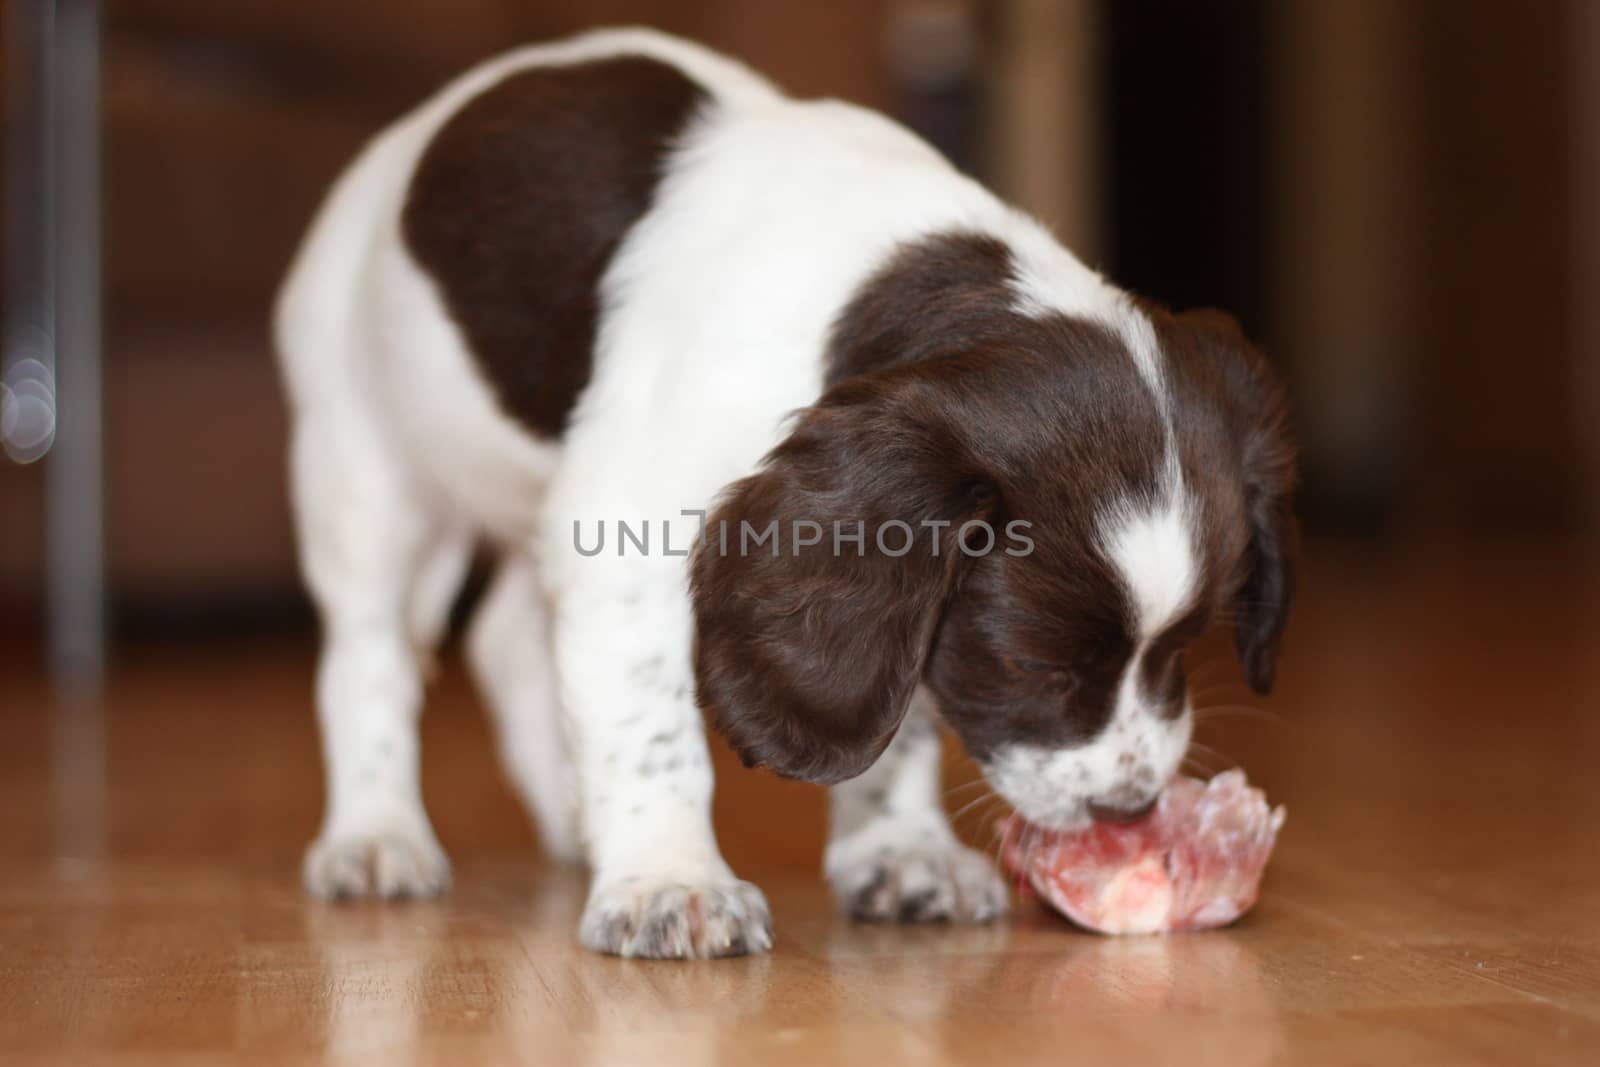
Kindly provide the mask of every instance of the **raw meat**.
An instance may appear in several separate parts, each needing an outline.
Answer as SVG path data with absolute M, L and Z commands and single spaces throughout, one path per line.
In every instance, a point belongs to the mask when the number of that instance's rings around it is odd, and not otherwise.
M 1098 824 L 1077 833 L 1038 830 L 1014 814 L 1003 824 L 1003 858 L 1009 870 L 1027 879 L 1042 899 L 1080 925 L 1107 934 L 1123 934 L 1206 929 L 1232 923 L 1256 902 L 1261 876 L 1286 815 L 1283 807 L 1270 809 L 1261 791 L 1248 785 L 1244 772 L 1230 769 L 1206 783 L 1182 776 L 1167 786 L 1155 811 L 1133 825 Z

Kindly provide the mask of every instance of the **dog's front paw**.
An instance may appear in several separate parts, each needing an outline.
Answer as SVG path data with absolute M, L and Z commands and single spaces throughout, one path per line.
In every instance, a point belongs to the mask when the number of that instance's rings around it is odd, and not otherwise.
M 308 892 L 323 899 L 429 897 L 445 891 L 450 885 L 450 863 L 429 828 L 385 828 L 369 832 L 345 833 L 326 831 L 308 848 L 303 867 L 303 881 Z
M 769 909 L 761 891 L 749 883 L 732 879 L 701 884 L 633 877 L 595 882 L 581 921 L 579 938 L 587 948 L 604 954 L 653 959 L 690 959 L 738 956 L 766 952 L 773 944 Z
M 1005 884 L 987 857 L 952 840 L 939 840 L 937 835 L 921 835 L 896 843 L 894 834 L 861 833 L 829 845 L 826 866 L 828 878 L 841 907 L 853 918 L 868 921 L 932 922 L 991 922 L 1005 913 L 1008 899 Z

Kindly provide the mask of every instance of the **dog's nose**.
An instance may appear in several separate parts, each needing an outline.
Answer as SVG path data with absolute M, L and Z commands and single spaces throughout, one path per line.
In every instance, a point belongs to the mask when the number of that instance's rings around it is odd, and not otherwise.
M 1136 822 L 1147 816 L 1156 806 L 1157 798 L 1153 797 L 1147 800 L 1136 800 L 1132 801 L 1119 798 L 1110 799 L 1106 802 L 1092 801 L 1087 804 L 1089 814 L 1095 821 L 1103 823 L 1123 824 Z

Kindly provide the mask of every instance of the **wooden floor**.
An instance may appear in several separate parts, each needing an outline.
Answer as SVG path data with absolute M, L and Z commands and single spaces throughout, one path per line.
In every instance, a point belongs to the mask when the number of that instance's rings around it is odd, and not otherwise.
M 1219 641 L 1200 676 L 1202 763 L 1212 770 L 1239 761 L 1290 813 L 1258 910 L 1226 932 L 1117 940 L 1081 933 L 1030 906 L 993 928 L 857 927 L 834 917 L 817 875 L 822 808 L 816 791 L 722 764 L 717 813 L 730 861 L 769 891 L 779 944 L 771 957 L 684 965 L 599 959 L 575 948 L 581 877 L 537 863 L 526 826 L 497 775 L 475 700 L 451 656 L 425 722 L 428 799 L 438 832 L 456 862 L 457 890 L 441 903 L 336 907 L 307 901 L 295 887 L 299 851 L 315 828 L 321 792 L 309 698 L 309 647 L 211 645 L 130 650 L 101 703 L 54 707 L 39 679 L 15 666 L 0 678 L 0 1062 L 21 1064 L 348 1063 L 894 1064 L 904 1062 L 1185 1064 L 1600 1064 L 1600 584 L 1572 550 L 1532 545 L 1361 562 L 1324 552 L 1313 560 L 1279 692 L 1260 713 L 1231 707 L 1243 691 Z M 961 830 L 982 843 L 986 828 L 968 819 Z

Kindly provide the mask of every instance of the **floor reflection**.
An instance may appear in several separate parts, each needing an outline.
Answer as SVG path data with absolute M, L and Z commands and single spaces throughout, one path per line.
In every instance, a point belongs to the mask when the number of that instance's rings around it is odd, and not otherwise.
M 442 907 L 428 903 L 410 903 L 394 906 L 359 904 L 344 905 L 307 901 L 304 912 L 306 941 L 315 948 L 320 995 L 313 1000 L 323 1008 L 322 1042 L 326 1064 L 358 1066 L 379 1062 L 405 1067 L 416 1062 L 430 1006 L 448 1005 L 450 1011 L 460 1011 L 459 982 L 452 976 L 448 990 L 430 989 L 430 977 L 453 972 L 446 960 L 460 951 L 460 946 L 445 935 Z
M 923 959 L 893 979 L 903 987 L 895 1000 L 939 1035 L 941 1050 L 953 1060 L 982 1054 L 985 1042 L 1022 1057 L 1067 1055 L 1094 1063 L 1097 1049 L 1117 1058 L 1147 1044 L 1152 1052 L 1171 1047 L 1175 1032 L 1186 1034 L 1186 1065 L 1223 1064 L 1240 1067 L 1276 1062 L 1285 1048 L 1279 1011 L 1253 950 L 1227 933 L 1111 938 L 1069 931 L 1037 932 L 1024 925 L 1011 954 L 953 961 L 951 966 L 931 969 Z M 994 1015 L 979 1026 L 941 1022 L 961 1015 L 950 1010 L 966 1002 L 994 1005 Z

